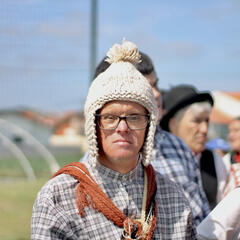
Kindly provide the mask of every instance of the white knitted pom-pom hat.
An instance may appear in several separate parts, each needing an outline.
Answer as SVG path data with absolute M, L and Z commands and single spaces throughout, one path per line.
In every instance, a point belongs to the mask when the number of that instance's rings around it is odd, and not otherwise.
M 95 112 L 100 109 L 108 102 L 118 100 L 134 102 L 139 104 L 146 108 L 150 115 L 150 121 L 147 135 L 143 146 L 142 155 L 142 163 L 146 166 L 150 163 L 151 159 L 154 140 L 154 135 L 158 118 L 158 108 L 150 85 L 144 76 L 135 68 L 134 64 L 138 63 L 140 58 L 139 52 L 137 46 L 131 42 L 123 40 L 122 45 L 116 44 L 108 51 L 106 60 L 111 64 L 104 72 L 98 75 L 93 81 L 89 89 L 88 95 L 85 104 L 84 112 L 85 116 L 85 133 L 87 137 L 91 162 L 93 166 L 96 166 L 99 153 L 97 138 L 97 133 L 95 119 Z

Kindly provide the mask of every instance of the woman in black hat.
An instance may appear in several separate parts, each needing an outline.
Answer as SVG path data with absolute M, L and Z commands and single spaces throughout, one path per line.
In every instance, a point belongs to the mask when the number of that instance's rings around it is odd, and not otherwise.
M 210 93 L 197 91 L 192 85 L 180 85 L 172 88 L 164 97 L 164 105 L 166 112 L 161 121 L 160 124 L 163 129 L 168 131 L 181 138 L 193 152 L 199 161 L 203 186 L 211 207 L 214 208 L 219 201 L 223 198 L 223 192 L 226 182 L 226 170 L 222 160 L 216 153 L 205 149 L 205 145 L 207 140 L 208 127 L 210 114 L 214 103 L 213 99 Z

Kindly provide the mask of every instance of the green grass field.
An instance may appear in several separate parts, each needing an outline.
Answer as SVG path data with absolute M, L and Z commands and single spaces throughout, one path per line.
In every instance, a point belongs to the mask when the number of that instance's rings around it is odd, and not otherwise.
M 43 184 L 46 182 L 47 178 L 45 179 L 39 179 L 36 181 L 30 182 L 25 180 L 21 180 L 12 182 L 0 182 L 0 212 L 1 210 L 0 219 L 0 239 L 9 240 L 20 240 L 30 239 L 30 226 L 32 207 L 34 201 L 37 193 Z
M 43 185 L 51 176 L 51 174 L 47 166 L 43 160 L 37 157 L 33 157 L 29 159 L 35 171 L 37 176 L 37 180 L 31 182 L 27 180 L 25 175 L 20 166 L 15 159 L 5 158 L 1 158 L 0 163 L 0 179 L 1 177 L 0 186 L 0 239 L 7 240 L 21 240 L 30 239 L 30 224 L 33 204 L 36 197 L 37 193 Z M 66 155 L 55 156 L 60 166 L 62 166 L 73 161 L 77 161 L 81 158 L 82 154 L 80 153 L 70 153 Z

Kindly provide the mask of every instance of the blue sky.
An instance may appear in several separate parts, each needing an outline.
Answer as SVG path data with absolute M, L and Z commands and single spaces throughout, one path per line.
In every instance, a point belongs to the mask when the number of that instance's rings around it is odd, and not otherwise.
M 120 43 L 123 37 L 136 43 L 140 50 L 148 54 L 153 60 L 160 81 L 158 86 L 166 89 L 173 85 L 184 83 L 194 84 L 199 90 L 215 90 L 240 91 L 240 0 L 204 0 L 200 1 L 158 0 L 123 0 L 119 1 L 107 0 L 98 0 L 98 27 L 97 50 L 97 63 L 114 43 Z M 0 7 L 0 109 L 27 107 L 45 111 L 51 111 L 60 112 L 72 110 L 80 110 L 83 106 L 89 85 L 90 19 L 91 0 L 1 0 Z

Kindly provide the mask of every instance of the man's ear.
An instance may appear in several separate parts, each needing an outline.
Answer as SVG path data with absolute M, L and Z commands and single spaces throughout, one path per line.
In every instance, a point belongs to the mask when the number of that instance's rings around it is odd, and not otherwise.
M 169 123 L 169 128 L 170 132 L 174 134 L 175 135 L 176 135 L 177 127 L 177 123 L 175 118 L 173 117 L 174 118 L 170 118 Z

